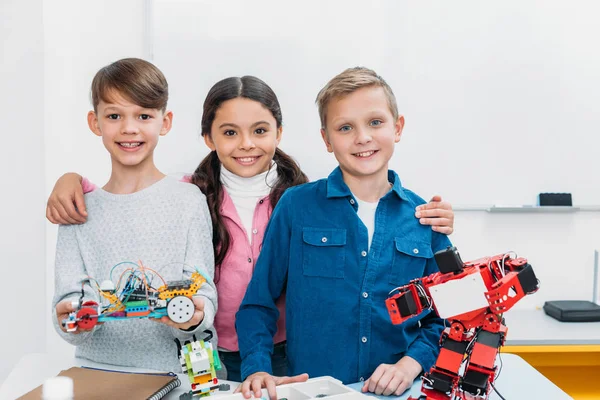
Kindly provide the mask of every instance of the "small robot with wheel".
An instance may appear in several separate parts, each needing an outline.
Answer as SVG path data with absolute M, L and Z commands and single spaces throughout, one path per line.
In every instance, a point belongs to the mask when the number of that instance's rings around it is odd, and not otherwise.
M 187 375 L 190 383 L 191 390 L 179 396 L 179 400 L 190 400 L 201 397 L 209 396 L 218 390 L 225 391 L 230 390 L 229 384 L 220 384 L 215 372 L 222 369 L 217 350 L 213 347 L 210 341 L 213 336 L 212 331 L 206 330 L 207 337 L 202 340 L 198 340 L 194 334 L 193 341 L 187 341 L 182 345 L 178 339 L 174 339 L 177 346 L 179 359 L 181 364 L 182 372 Z
M 192 273 L 191 279 L 167 282 L 155 271 L 144 266 L 141 262 L 138 264 L 125 262 L 136 266 L 127 268 L 121 275 L 116 285 L 110 280 L 106 280 L 99 284 L 95 279 L 88 277 L 89 281 L 95 283 L 101 300 L 101 304 L 91 300 L 84 301 L 84 281 L 79 301 L 74 302 L 74 310 L 62 323 L 68 332 L 74 332 L 79 328 L 90 330 L 97 324 L 108 321 L 147 318 L 160 318 L 167 315 L 173 322 L 180 324 L 187 322 L 192 319 L 195 309 L 192 297 L 207 280 L 198 270 Z M 163 284 L 156 289 L 152 284 L 156 277 L 160 278 Z

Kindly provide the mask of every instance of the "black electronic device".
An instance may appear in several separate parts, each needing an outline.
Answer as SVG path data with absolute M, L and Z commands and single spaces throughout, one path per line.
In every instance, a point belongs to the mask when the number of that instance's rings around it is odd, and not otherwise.
M 571 206 L 573 205 L 572 201 L 572 197 L 571 193 L 540 193 L 538 197 L 538 202 L 539 206 Z
M 558 301 L 546 301 L 543 307 L 545 313 L 550 316 L 562 322 L 600 322 L 600 306 L 590 301 L 570 300 L 562 300 Z

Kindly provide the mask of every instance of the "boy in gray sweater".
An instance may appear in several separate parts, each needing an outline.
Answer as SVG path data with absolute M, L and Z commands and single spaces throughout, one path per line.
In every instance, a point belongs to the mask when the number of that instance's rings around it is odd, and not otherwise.
M 88 113 L 88 124 L 93 133 L 100 136 L 111 157 L 112 172 L 107 185 L 86 195 L 88 222 L 82 225 L 64 225 L 59 227 L 56 252 L 55 291 L 53 306 L 55 328 L 61 337 L 77 347 L 76 356 L 103 363 L 179 372 L 180 364 L 174 339 L 186 340 L 197 334 L 201 339 L 203 330 L 211 329 L 217 308 L 216 288 L 213 281 L 214 267 L 211 220 L 205 197 L 196 186 L 180 182 L 161 173 L 154 164 L 153 153 L 159 137 L 167 134 L 171 127 L 173 112 L 167 111 L 168 85 L 162 73 L 154 65 L 139 59 L 123 59 L 101 69 L 92 81 L 92 99 L 94 110 Z M 80 298 L 83 284 L 84 300 L 100 301 L 98 292 L 86 277 L 92 277 L 100 282 L 109 278 L 112 267 L 121 262 L 140 260 L 146 266 L 155 270 L 167 281 L 189 279 L 196 266 L 208 279 L 193 298 L 195 309 L 192 320 L 177 325 L 167 317 L 160 319 L 135 319 L 124 321 L 112 321 L 94 326 L 91 330 L 78 329 L 75 333 L 66 332 L 61 323 L 73 309 L 73 302 Z M 113 272 L 113 279 L 125 269 L 125 265 Z

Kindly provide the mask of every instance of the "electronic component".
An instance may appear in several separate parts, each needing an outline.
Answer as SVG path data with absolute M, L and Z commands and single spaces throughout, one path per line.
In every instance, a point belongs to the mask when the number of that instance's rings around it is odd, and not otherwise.
M 124 264 L 128 267 L 123 271 L 116 285 L 110 279 L 98 284 L 95 279 L 88 277 L 86 281 L 94 282 L 101 300 L 101 305 L 94 301 L 84 301 L 84 280 L 80 300 L 74 303 L 74 310 L 62 323 L 68 332 L 74 332 L 79 327 L 90 330 L 99 322 L 137 318 L 161 318 L 166 315 L 174 322 L 179 324 L 187 322 L 193 318 L 195 307 L 191 298 L 207 279 L 196 269 L 192 274 L 191 279 L 166 282 L 157 272 L 145 266 L 141 263 L 123 262 L 112 268 L 111 273 L 118 266 Z M 153 278 L 158 278 L 162 281 L 163 285 L 157 288 L 152 286 Z

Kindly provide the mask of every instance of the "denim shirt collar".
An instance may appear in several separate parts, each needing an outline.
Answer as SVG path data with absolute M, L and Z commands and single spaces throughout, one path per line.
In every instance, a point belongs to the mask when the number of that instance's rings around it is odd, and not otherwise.
M 342 171 L 338 165 L 327 178 L 327 198 L 352 197 L 352 193 L 344 181 L 343 178 Z M 388 170 L 388 181 L 393 183 L 392 191 L 402 200 L 408 201 L 408 197 L 403 189 L 398 175 L 392 170 Z

